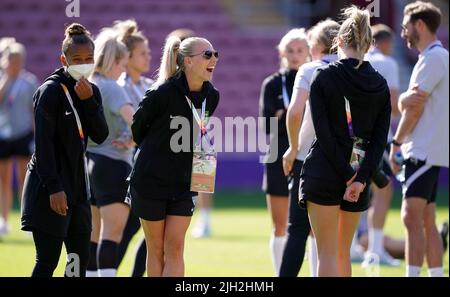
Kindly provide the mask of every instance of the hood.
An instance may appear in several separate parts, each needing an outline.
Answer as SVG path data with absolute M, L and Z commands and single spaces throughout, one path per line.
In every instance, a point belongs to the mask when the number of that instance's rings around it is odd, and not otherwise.
M 202 105 L 203 100 L 207 97 L 212 89 L 213 88 L 211 83 L 207 81 L 203 82 L 202 90 L 198 92 L 191 92 L 189 89 L 186 77 L 184 72 L 181 72 L 180 74 L 173 77 L 170 80 L 182 94 L 186 96 L 191 99 L 194 104 L 194 106 L 198 107 Z
M 58 83 L 62 83 L 68 87 L 68 88 L 72 90 L 76 83 L 76 81 L 66 72 L 64 67 L 61 67 L 51 74 L 44 82 L 50 81 L 54 81 Z
M 329 64 L 329 69 L 338 83 L 338 87 L 350 102 L 361 101 L 365 101 L 369 96 L 370 98 L 384 96 L 389 90 L 385 79 L 373 68 L 369 62 L 364 61 L 358 69 L 355 69 L 359 62 L 357 59 L 343 59 Z

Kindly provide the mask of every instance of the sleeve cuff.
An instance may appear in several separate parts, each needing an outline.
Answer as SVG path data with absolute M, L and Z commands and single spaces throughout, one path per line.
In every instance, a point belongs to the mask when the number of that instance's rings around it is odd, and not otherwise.
M 98 105 L 98 104 L 94 98 L 94 96 L 91 97 L 85 100 L 81 100 L 83 106 L 89 110 L 93 110 L 97 109 Z
M 345 182 L 349 181 L 355 174 L 356 173 L 350 165 L 348 163 L 348 165 L 345 169 L 344 176 Z
M 46 185 L 49 195 L 63 191 L 63 188 L 59 181 L 58 181 L 54 180 L 56 181 L 47 182 Z
M 366 184 L 370 176 L 369 172 L 371 172 L 368 170 L 360 170 L 357 175 L 355 179 L 355 182 L 359 182 L 363 184 Z

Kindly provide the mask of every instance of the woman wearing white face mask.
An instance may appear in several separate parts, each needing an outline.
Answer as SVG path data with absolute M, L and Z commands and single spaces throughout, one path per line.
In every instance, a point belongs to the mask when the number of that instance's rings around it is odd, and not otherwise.
M 87 165 L 85 157 L 85 151 L 88 137 L 97 143 L 102 143 L 108 135 L 108 128 L 103 112 L 101 95 L 98 88 L 86 80 L 94 61 L 94 44 L 88 31 L 81 24 L 72 24 L 66 30 L 62 48 L 61 62 L 65 67 L 54 72 L 35 93 L 34 98 L 36 151 L 28 165 L 22 200 L 22 230 L 32 231 L 36 249 L 36 262 L 32 276 L 41 277 L 51 277 L 58 263 L 63 242 L 68 253 L 76 253 L 79 257 L 79 275 L 84 277 L 89 257 L 89 240 L 91 232 L 90 187 L 87 175 Z

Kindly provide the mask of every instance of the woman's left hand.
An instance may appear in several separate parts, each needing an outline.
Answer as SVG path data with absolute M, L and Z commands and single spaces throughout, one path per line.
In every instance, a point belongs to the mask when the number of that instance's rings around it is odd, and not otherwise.
M 358 201 L 360 193 L 364 191 L 365 185 L 365 184 L 358 182 L 353 182 L 347 187 L 343 198 L 347 201 L 356 203 Z

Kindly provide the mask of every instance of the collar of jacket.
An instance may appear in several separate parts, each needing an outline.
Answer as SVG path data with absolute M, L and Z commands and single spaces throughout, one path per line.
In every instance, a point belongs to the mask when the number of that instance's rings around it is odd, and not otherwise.
M 185 73 L 183 71 L 176 75 L 170 79 L 171 83 L 184 95 L 191 99 L 192 100 L 191 92 L 189 89 Z M 201 93 L 203 96 L 203 98 L 206 98 L 210 92 L 212 88 L 212 84 L 208 81 L 204 81 L 202 88 Z

